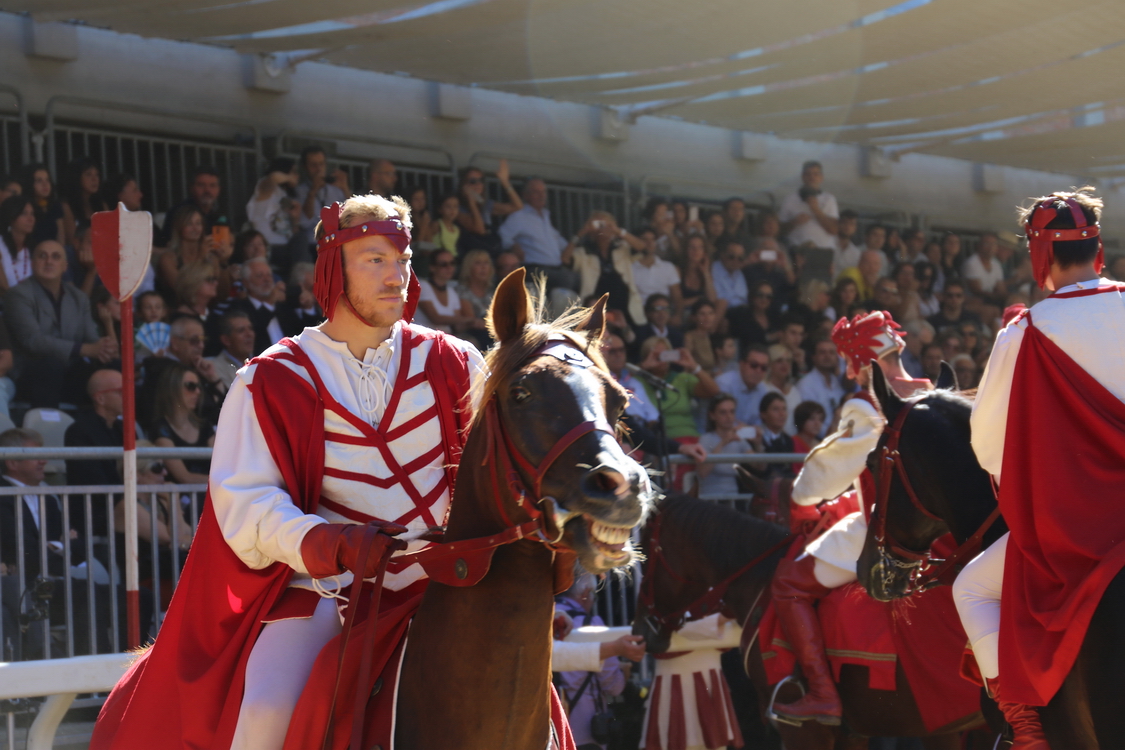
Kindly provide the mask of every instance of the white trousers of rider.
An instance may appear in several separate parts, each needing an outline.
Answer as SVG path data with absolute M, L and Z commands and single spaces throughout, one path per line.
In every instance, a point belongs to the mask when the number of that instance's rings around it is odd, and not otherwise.
M 998 676 L 998 648 L 1001 612 L 1000 602 L 1008 534 L 1005 535 L 966 565 L 957 578 L 953 586 L 953 599 L 983 677 L 990 680 Z
M 247 662 L 244 692 L 231 750 L 282 750 L 292 714 L 307 681 L 316 658 L 324 646 L 341 632 L 341 623 L 336 601 L 330 598 L 320 600 L 312 618 L 283 620 L 266 624 L 260 633 Z

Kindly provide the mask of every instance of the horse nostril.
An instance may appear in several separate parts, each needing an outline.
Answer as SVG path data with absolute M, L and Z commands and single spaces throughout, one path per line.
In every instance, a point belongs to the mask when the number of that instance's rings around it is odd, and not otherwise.
M 599 468 L 589 472 L 584 481 L 584 487 L 588 494 L 599 495 L 623 495 L 629 490 L 629 483 L 621 473 L 607 468 Z

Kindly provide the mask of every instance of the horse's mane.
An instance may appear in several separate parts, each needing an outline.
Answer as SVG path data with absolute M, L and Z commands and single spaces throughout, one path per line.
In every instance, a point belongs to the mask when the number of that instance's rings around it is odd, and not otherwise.
M 661 523 L 661 537 L 665 540 L 670 532 L 689 539 L 706 540 L 706 544 L 702 545 L 705 554 L 719 575 L 729 574 L 778 543 L 787 535 L 787 531 L 782 527 L 710 501 L 701 500 L 681 493 L 671 493 L 660 502 L 658 511 L 663 519 Z M 753 574 L 758 575 L 762 568 L 758 568 Z M 767 573 L 772 576 L 772 566 Z
M 576 326 L 585 321 L 589 312 L 587 308 L 575 306 L 567 310 L 563 315 L 552 321 L 548 319 L 545 309 L 545 294 L 535 295 L 528 324 L 518 338 L 502 345 L 498 343 L 489 349 L 485 356 L 485 361 L 489 375 L 483 382 L 478 403 L 487 404 L 501 383 L 520 368 L 533 354 L 545 345 L 552 336 L 563 336 L 593 361 L 595 365 L 603 371 L 608 371 L 598 346 L 592 345 L 598 341 L 574 330 Z M 480 419 L 485 410 L 479 408 L 473 422 Z

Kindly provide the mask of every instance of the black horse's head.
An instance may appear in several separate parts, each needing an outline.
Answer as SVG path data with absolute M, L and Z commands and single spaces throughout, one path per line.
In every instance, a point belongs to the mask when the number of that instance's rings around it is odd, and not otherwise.
M 873 368 L 873 388 L 889 428 L 908 410 L 901 424 L 896 456 L 886 454 L 892 430 L 886 430 L 867 461 L 878 488 L 887 488 L 877 495 L 865 545 L 857 566 L 858 579 L 872 597 L 883 602 L 914 593 L 914 580 L 934 541 L 949 531 L 959 543 L 971 537 L 997 505 L 989 477 L 977 460 L 970 442 L 970 418 L 973 406 L 969 396 L 957 391 L 955 377 L 947 364 L 943 363 L 937 389 L 917 399 L 903 400 L 888 385 L 879 367 Z M 915 497 L 913 501 L 901 476 L 904 472 Z

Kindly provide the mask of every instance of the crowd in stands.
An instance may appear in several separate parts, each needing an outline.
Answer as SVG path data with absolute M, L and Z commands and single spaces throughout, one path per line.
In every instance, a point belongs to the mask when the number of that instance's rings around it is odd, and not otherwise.
M 183 199 L 158 218 L 151 265 L 135 297 L 136 362 L 120 362 L 120 307 L 97 278 L 91 245 L 90 216 L 119 204 L 141 211 L 145 188 L 134 175 L 106 175 L 91 159 L 76 159 L 55 179 L 42 164 L 0 181 L 0 415 L 15 417 L 30 408 L 62 408 L 75 420 L 66 433 L 67 446 L 121 446 L 121 367 L 136 368 L 138 425 L 129 427 L 158 446 L 210 446 L 225 393 L 242 362 L 323 318 L 313 295 L 314 234 L 320 207 L 359 191 L 402 195 L 412 207 L 414 267 L 423 287 L 416 322 L 489 346 L 484 318 L 498 281 L 518 266 L 544 278 L 551 312 L 608 295 L 608 329 L 600 346 L 614 376 L 633 394 L 625 417 L 637 448 L 652 458 L 678 452 L 701 462 L 706 455 L 807 452 L 834 429 L 841 402 L 857 387 L 847 379 L 829 333 L 838 318 L 883 309 L 907 332 L 902 364 L 911 377 L 937 379 L 942 360 L 952 364 L 962 388 L 975 387 L 1006 307 L 1039 299 L 1027 256 L 1013 234 L 988 232 L 970 237 L 867 223 L 825 188 L 821 164 L 807 161 L 777 211 L 754 208 L 735 196 L 717 208 L 678 200 L 650 199 L 635 227 L 606 211 L 593 211 L 574 235 L 564 238 L 548 208 L 548 183 L 532 176 L 515 185 L 504 161 L 493 176 L 473 167 L 463 172 L 456 193 L 432 196 L 423 187 L 400 184 L 394 163 L 382 158 L 371 162 L 367 185 L 353 189 L 344 170 L 331 170 L 324 150 L 313 145 L 295 159 L 275 158 L 247 197 L 244 225 L 231 225 L 219 205 L 225 187 L 216 169 L 195 168 Z M 732 465 L 698 463 L 693 474 L 702 494 L 734 494 L 743 481 Z M 147 480 L 205 483 L 208 461 L 146 462 Z M 121 474 L 114 461 L 67 461 L 68 484 L 120 484 Z M 162 517 L 158 544 L 168 548 L 187 543 L 171 533 L 170 517 L 184 509 L 157 503 L 145 511 Z M 792 476 L 799 466 L 782 462 L 754 465 L 761 477 Z M 1 574 L 21 567 L 12 543 L 0 539 Z M 0 530 L 8 534 L 15 498 L 0 496 Z M 34 444 L 38 435 L 0 433 L 2 444 Z M 8 461 L 2 481 L 36 480 Z M 1107 275 L 1125 279 L 1125 257 L 1109 258 Z M 91 526 L 96 537 L 108 534 L 106 512 Z M 72 507 L 71 524 L 80 529 L 81 509 Z

